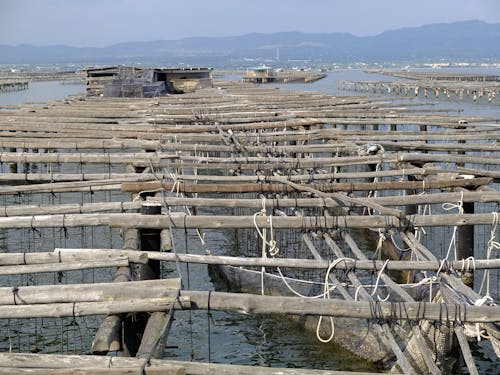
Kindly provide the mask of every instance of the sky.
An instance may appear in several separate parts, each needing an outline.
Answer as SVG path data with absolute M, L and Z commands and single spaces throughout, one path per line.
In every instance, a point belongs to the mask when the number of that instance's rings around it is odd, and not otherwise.
M 467 20 L 479 20 L 491 23 L 500 23 L 500 0 L 260 0 L 46 0 L 0 0 L 0 44 L 16 45 L 21 44 L 46 45 L 63 44 L 73 46 L 90 46 L 101 47 L 122 42 L 162 40 L 171 40 L 197 36 L 236 36 L 255 32 L 266 33 L 285 31 L 297 31 L 311 33 L 345 32 L 360 36 L 375 35 L 388 30 L 434 23 L 446 23 Z

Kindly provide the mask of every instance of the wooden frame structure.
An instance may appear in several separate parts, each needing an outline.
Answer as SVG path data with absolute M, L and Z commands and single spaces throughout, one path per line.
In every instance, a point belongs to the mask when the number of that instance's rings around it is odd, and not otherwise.
M 96 315 L 106 315 L 94 341 L 93 352 L 103 354 L 119 350 L 139 359 L 40 355 L 1 353 L 0 373 L 106 372 L 126 373 L 138 368 L 148 373 L 275 373 L 302 374 L 301 370 L 250 368 L 150 360 L 169 331 L 175 309 L 206 309 L 298 315 L 372 322 L 373 340 L 384 349 L 375 351 L 371 342 L 358 353 L 376 361 L 385 361 L 404 373 L 446 373 L 446 359 L 452 347 L 442 348 L 428 341 L 431 334 L 458 345 L 470 373 L 478 373 L 465 336 L 487 335 L 494 348 L 500 342 L 498 296 L 498 257 L 494 250 L 498 242 L 500 125 L 494 119 L 455 116 L 402 103 L 359 97 L 334 97 L 323 94 L 264 89 L 242 84 L 218 83 L 218 87 L 180 96 L 149 99 L 97 98 L 5 107 L 0 112 L 1 179 L 9 184 L 1 186 L 0 228 L 10 231 L 109 227 L 123 230 L 123 245 L 116 248 L 63 248 L 0 254 L 0 276 L 117 267 L 110 283 L 20 287 L 15 285 L 0 289 L 0 319 Z M 192 262 L 218 265 L 229 281 L 236 275 L 234 268 L 249 267 L 249 273 L 238 278 L 251 293 L 230 293 L 184 290 L 179 279 L 157 281 L 159 262 Z M 214 229 L 259 233 L 258 239 L 244 245 L 255 254 L 231 256 L 225 249 L 206 249 L 210 254 L 177 254 L 172 236 L 189 228 L 197 231 Z M 291 295 L 309 291 L 298 281 L 280 274 L 282 269 L 314 270 L 324 276 L 325 298 L 313 299 Z M 424 228 L 432 238 L 442 228 L 451 228 L 458 258 L 444 257 L 418 237 Z M 34 199 L 27 204 L 13 204 L 10 198 L 18 196 L 43 197 L 53 195 L 63 197 L 59 205 Z M 487 299 L 466 285 L 473 277 L 487 279 Z M 288 256 L 287 236 L 298 237 L 303 257 Z M 476 225 L 491 234 L 483 243 L 473 237 Z M 75 194 L 96 194 L 92 202 L 72 202 Z M 375 232 L 371 245 L 360 243 L 357 234 Z M 327 337 L 331 330 L 325 321 L 318 323 L 319 337 Z M 398 283 L 388 275 L 390 270 L 399 270 L 406 281 Z M 390 301 L 378 301 L 380 289 L 394 295 Z M 232 214 L 214 214 L 209 208 L 233 210 Z M 418 298 L 415 284 L 424 289 L 425 299 Z M 340 328 L 333 340 L 346 341 Z M 279 286 L 282 296 L 267 296 Z M 120 195 L 120 201 L 108 199 L 111 192 Z M 375 285 L 366 278 L 371 273 L 377 275 Z M 133 312 L 140 324 L 126 320 Z M 389 261 L 375 258 L 381 251 Z M 431 274 L 417 282 L 425 270 Z M 340 374 L 344 372 L 324 371 L 320 374 Z M 280 277 L 270 274 L 278 268 Z

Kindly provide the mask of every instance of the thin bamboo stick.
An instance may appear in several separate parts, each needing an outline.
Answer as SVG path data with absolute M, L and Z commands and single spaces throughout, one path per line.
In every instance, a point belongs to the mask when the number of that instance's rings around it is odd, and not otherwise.
M 144 261 L 142 257 L 147 256 L 148 259 L 166 261 L 176 261 L 189 263 L 212 264 L 239 266 L 271 267 L 317 269 L 326 269 L 331 265 L 331 261 L 325 260 L 315 260 L 295 258 L 283 258 L 241 257 L 171 253 L 107 249 L 96 249 L 56 248 L 52 254 L 60 253 L 65 256 L 73 255 L 78 255 L 97 258 L 105 256 L 111 253 L 126 257 L 132 262 L 142 263 Z M 385 269 L 392 270 L 424 270 L 435 271 L 439 269 L 441 265 L 441 261 L 409 261 L 393 260 L 387 262 Z M 385 261 L 373 260 L 364 260 L 344 259 L 346 260 L 337 264 L 332 268 L 346 270 L 370 270 L 377 271 L 383 268 Z M 491 269 L 500 268 L 500 259 L 477 259 L 475 262 L 475 269 Z M 448 261 L 447 266 L 452 269 L 459 270 L 463 268 L 464 262 L 460 261 Z

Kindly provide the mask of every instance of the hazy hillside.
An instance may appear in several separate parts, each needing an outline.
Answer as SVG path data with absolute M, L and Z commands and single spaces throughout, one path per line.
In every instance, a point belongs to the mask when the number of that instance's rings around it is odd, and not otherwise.
M 274 58 L 279 47 L 280 61 L 295 60 L 317 60 L 343 62 L 358 61 L 389 61 L 439 59 L 500 59 L 500 24 L 489 24 L 478 21 L 466 21 L 448 24 L 436 24 L 413 28 L 406 28 L 385 32 L 373 37 L 358 37 L 347 33 L 310 34 L 291 32 L 268 34 L 257 33 L 239 36 L 215 38 L 209 37 L 201 37 L 158 41 L 122 43 L 102 48 L 79 48 L 59 45 L 49 46 L 36 46 L 28 45 L 12 46 L 0 45 L 0 63 L 34 63 L 81 62 L 90 63 L 102 61 L 121 63 L 135 61 L 142 59 L 161 61 L 205 61 L 212 64 L 230 59 L 257 59 Z

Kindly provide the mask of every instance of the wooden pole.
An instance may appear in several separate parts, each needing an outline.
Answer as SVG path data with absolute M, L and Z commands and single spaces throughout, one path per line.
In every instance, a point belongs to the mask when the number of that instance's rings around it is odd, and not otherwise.
M 180 213 L 172 213 L 168 216 L 161 215 L 119 214 L 92 214 L 50 215 L 10 217 L 0 217 L 0 228 L 40 228 L 61 227 L 104 226 L 139 229 L 140 228 L 167 229 L 170 225 L 174 228 L 214 229 L 223 228 L 255 228 L 254 216 L 220 216 L 216 215 L 198 216 L 191 216 Z M 273 217 L 273 228 L 298 228 L 302 229 L 323 228 L 335 229 L 348 228 L 385 228 L 390 227 L 403 228 L 414 227 L 455 226 L 489 224 L 493 221 L 493 212 L 483 214 L 451 214 L 429 215 L 413 215 L 402 219 L 392 216 L 373 215 L 368 217 L 364 216 L 341 216 L 317 217 L 309 216 L 301 217 L 289 216 L 283 217 L 279 216 Z M 261 228 L 270 228 L 270 222 L 264 217 L 256 217 L 255 222 Z
M 144 364 L 144 360 L 138 358 L 108 357 L 84 355 L 30 354 L 32 353 L 0 353 L 0 368 L 28 369 L 34 371 L 37 369 L 61 369 L 65 370 L 73 368 L 95 368 L 112 370 L 114 369 L 129 370 L 129 373 L 137 374 L 139 368 Z M 167 369 L 171 366 L 179 366 L 185 369 L 185 373 L 189 375 L 374 375 L 374 373 L 362 372 L 341 371 L 304 369 L 294 368 L 278 368 L 224 364 L 162 360 L 154 359 L 150 361 L 151 367 L 145 367 L 146 375 L 147 375 L 150 368 L 157 369 Z
M 474 225 L 467 225 L 458 228 L 457 247 L 457 259 L 466 259 L 470 257 L 474 257 L 474 242 L 475 244 Z M 462 272 L 461 275 L 462 282 L 466 285 L 472 288 L 474 284 L 474 274 L 471 272 Z M 474 214 L 474 202 L 462 202 L 462 206 L 464 214 Z M 464 189 L 460 189 L 461 191 L 466 190 Z
M 206 291 L 182 291 L 181 296 L 189 297 L 191 304 L 191 309 L 198 309 L 207 310 L 210 303 L 210 309 L 248 313 L 281 314 L 331 316 L 367 319 L 402 320 L 433 320 L 447 322 L 497 322 L 500 306 L 477 306 L 439 303 L 415 302 L 364 302 L 358 301 L 354 302 L 336 299 L 316 299 L 293 297 L 264 296 L 240 293 L 210 292 Z
M 103 257 L 111 253 L 126 257 L 133 263 L 136 259 L 141 261 L 145 255 L 147 258 L 162 261 L 173 261 L 202 264 L 211 264 L 252 267 L 280 267 L 314 269 L 327 269 L 332 263 L 326 260 L 316 260 L 296 258 L 273 258 L 251 257 L 239 257 L 208 255 L 186 254 L 151 251 L 153 252 L 139 251 L 107 249 L 75 249 L 65 248 L 54 250 L 57 252 L 73 254 L 86 253 L 88 257 Z M 435 271 L 440 268 L 440 261 L 391 260 L 386 263 L 385 269 L 390 270 L 422 270 Z M 377 271 L 383 268 L 385 261 L 379 260 L 357 260 L 346 258 L 344 261 L 337 264 L 332 268 L 336 269 L 349 270 L 355 268 L 361 270 L 370 270 Z M 500 259 L 479 259 L 475 261 L 475 269 L 491 269 L 500 268 Z M 464 261 L 449 261 L 448 266 L 456 270 L 460 270 L 464 265 Z
M 121 315 L 107 315 L 101 323 L 92 343 L 91 348 L 93 354 L 106 355 L 110 352 L 122 350 L 123 346 L 123 321 Z M 123 249 L 127 251 L 134 251 L 139 254 L 138 249 L 138 230 L 134 229 L 129 229 L 124 231 Z M 132 280 L 132 268 L 130 264 L 126 267 L 121 267 L 117 269 L 113 278 L 113 283 L 128 282 Z M 137 262 L 138 259 L 134 257 L 133 263 L 147 263 L 147 260 L 143 262 Z
M 259 183 L 247 184 L 188 184 L 181 182 L 177 187 L 177 183 L 161 183 L 156 181 L 148 182 L 124 182 L 122 185 L 122 191 L 129 192 L 136 192 L 153 190 L 162 188 L 169 191 L 175 188 L 184 193 L 238 193 L 261 192 L 265 193 L 272 192 L 277 193 L 298 191 L 296 188 L 287 184 L 283 180 L 275 184 L 265 181 L 256 181 Z M 302 189 L 308 187 L 319 191 L 328 192 L 339 192 L 389 190 L 420 189 L 424 188 L 433 189 L 461 186 L 459 187 L 464 187 L 488 185 L 493 181 L 492 178 L 484 177 L 470 179 L 429 181 L 422 182 L 416 181 L 369 182 L 347 183 L 301 184 Z
M 161 338 L 157 336 L 159 328 L 163 332 L 170 323 L 171 315 L 169 320 L 165 312 L 159 312 L 158 314 L 150 316 L 145 314 L 135 314 L 134 316 L 125 318 L 123 324 L 124 338 L 124 346 L 123 351 L 124 355 L 134 357 L 139 353 L 139 349 L 142 349 L 141 356 L 151 356 L 154 349 Z M 139 248 L 141 250 L 155 252 L 160 250 L 160 229 L 142 228 L 138 232 Z M 160 261 L 150 259 L 146 264 L 134 264 L 134 281 L 145 280 L 156 280 L 160 278 Z M 141 215 L 161 215 L 161 205 L 154 203 L 153 204 L 145 203 L 141 206 Z M 158 326 L 163 323 L 165 326 Z M 151 323 L 147 322 L 151 319 Z M 144 339 L 144 346 L 142 343 Z M 145 351 L 150 350 L 150 352 Z
M 64 214 L 79 213 L 120 212 L 137 210 L 143 205 L 141 201 L 125 202 L 101 202 L 78 204 L 64 204 L 44 205 L 46 204 L 0 206 L 0 217 L 7 217 L 29 215 Z M 472 192 L 440 193 L 420 195 L 395 196 L 364 198 L 361 200 L 368 203 L 372 202 L 384 206 L 405 206 L 409 204 L 438 204 L 461 200 L 465 202 L 475 202 L 479 203 L 492 202 L 500 203 L 500 193 L 493 189 L 482 189 Z M 262 208 L 262 199 L 199 198 L 173 197 L 147 198 L 157 203 L 171 206 L 238 207 L 258 209 Z M 299 198 L 295 199 L 281 198 L 266 198 L 265 203 L 267 208 L 314 207 L 354 207 L 354 199 L 351 204 L 346 200 L 339 202 L 328 196 L 320 198 Z

